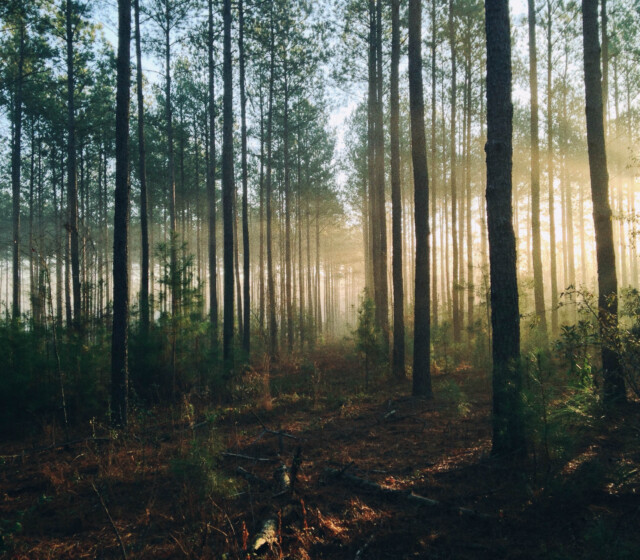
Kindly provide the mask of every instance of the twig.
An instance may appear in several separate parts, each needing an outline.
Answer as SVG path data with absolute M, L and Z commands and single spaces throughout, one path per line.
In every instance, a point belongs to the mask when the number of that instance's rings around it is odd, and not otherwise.
M 247 455 L 239 454 L 228 452 L 224 452 L 220 454 L 224 457 L 230 457 L 237 458 L 259 462 L 276 462 L 279 460 L 276 458 L 268 458 L 256 457 Z
M 98 497 L 101 504 L 115 533 L 121 549 L 123 560 L 127 560 L 127 556 L 125 547 L 119 532 L 111 515 L 106 505 L 102 496 L 93 482 L 91 482 L 91 486 Z
M 373 534 L 369 536 L 369 537 L 363 546 L 359 549 L 358 550 L 355 556 L 355 560 L 360 560 L 367 549 L 371 544 L 373 542 L 374 536 Z
M 255 412 L 251 411 L 252 414 L 260 424 L 265 432 L 268 434 L 295 439 L 295 440 L 299 439 L 298 437 L 287 433 L 282 431 L 278 431 L 270 430 L 262 421 Z

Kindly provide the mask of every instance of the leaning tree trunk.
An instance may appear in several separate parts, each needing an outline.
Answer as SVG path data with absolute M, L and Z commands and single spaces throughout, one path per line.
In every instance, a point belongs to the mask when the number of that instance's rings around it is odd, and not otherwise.
M 128 251 L 129 204 L 130 200 L 129 163 L 129 130 L 131 2 L 130 0 L 119 0 L 118 5 L 119 18 L 118 35 L 116 110 L 116 136 L 115 140 L 116 168 L 114 231 L 114 254 L 113 273 L 114 285 L 111 380 L 111 405 L 112 423 L 119 427 L 127 425 L 128 392 L 128 368 L 127 364 L 129 295 Z
M 599 299 L 598 300 L 600 327 L 603 340 L 602 349 L 602 364 L 604 379 L 604 402 L 609 405 L 626 400 L 626 396 L 624 380 L 619 357 L 610 344 L 618 328 L 617 280 L 612 225 L 612 214 L 609 203 L 607 164 L 603 117 L 603 105 L 600 63 L 600 49 L 598 33 L 598 0 L 582 0 L 584 63 L 586 119 L 587 127 L 587 137 L 597 261 Z
M 525 441 L 521 393 L 522 380 L 518 362 L 520 355 L 520 334 L 515 237 L 512 222 L 512 133 L 513 107 L 511 97 L 511 42 L 508 0 L 485 0 L 487 55 L 487 142 L 486 146 L 487 186 L 486 190 L 490 261 L 493 374 L 493 439 L 492 454 L 499 456 L 518 457 L 524 453 Z
M 430 354 L 430 298 L 429 241 L 429 188 L 424 120 L 424 107 L 422 73 L 421 34 L 421 0 L 410 0 L 409 7 L 409 82 L 412 152 L 414 182 L 416 249 L 415 274 L 415 312 L 413 378 L 413 395 L 431 397 Z

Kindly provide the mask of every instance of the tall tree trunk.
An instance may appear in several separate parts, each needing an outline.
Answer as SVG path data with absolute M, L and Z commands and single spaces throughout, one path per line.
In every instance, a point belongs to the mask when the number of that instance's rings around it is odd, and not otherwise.
M 538 323 L 538 329 L 546 342 L 547 332 L 543 280 L 541 248 L 540 202 L 539 122 L 537 54 L 536 41 L 536 13 L 535 0 L 528 0 L 529 69 L 529 78 L 531 97 L 530 133 L 531 149 L 531 208 L 532 250 L 534 285 L 534 297 L 535 311 Z
M 22 15 L 19 22 L 18 74 L 16 84 L 16 90 L 14 96 L 13 127 L 13 136 L 11 160 L 12 208 L 13 248 L 13 264 L 12 311 L 13 318 L 17 320 L 21 313 L 20 297 L 21 289 L 20 258 L 20 213 L 21 151 L 23 96 L 23 83 L 25 40 L 25 23 Z
M 437 93 L 436 88 L 436 47 L 437 33 L 436 26 L 437 0 L 432 0 L 431 5 L 431 43 L 430 47 L 431 53 L 431 164 L 432 168 L 430 189 L 431 193 L 432 225 L 432 229 L 435 233 L 437 229 L 436 217 L 437 215 L 436 198 L 436 180 L 437 174 L 436 153 L 437 149 L 436 134 L 436 108 L 437 101 L 436 97 Z M 438 282 L 437 275 L 438 271 L 436 254 L 433 254 L 431 260 L 432 265 L 431 278 L 432 287 L 431 306 L 433 324 L 436 328 L 439 322 L 438 307 Z
M 121 427 L 127 425 L 128 401 L 128 366 L 127 362 L 128 346 L 129 281 L 128 264 L 128 238 L 130 193 L 129 170 L 129 150 L 130 72 L 131 0 L 118 0 L 118 41 L 116 107 L 116 136 L 115 140 L 116 168 L 114 231 L 114 257 L 113 272 L 114 286 L 111 370 L 111 417 L 113 425 Z
M 233 227 L 234 218 L 233 205 L 234 190 L 233 131 L 233 99 L 231 37 L 231 0 L 224 0 L 223 16 L 224 22 L 224 42 L 223 75 L 224 86 L 223 101 L 223 140 L 222 163 L 222 184 L 224 255 L 224 305 L 223 328 L 223 358 L 225 362 L 226 374 L 230 373 L 233 362 L 234 312 L 234 260 Z
M 513 107 L 511 99 L 511 41 L 508 0 L 485 0 L 485 17 L 487 49 L 487 143 L 485 148 L 487 167 L 487 212 L 489 235 L 492 322 L 493 338 L 492 349 L 493 359 L 493 437 L 492 454 L 512 458 L 522 457 L 525 450 L 525 440 L 521 394 L 522 379 L 518 362 L 520 358 L 520 332 L 515 239 L 512 222 L 512 135 Z
M 218 324 L 217 270 L 216 243 L 216 202 L 215 179 L 216 154 L 215 145 L 215 106 L 213 45 L 214 41 L 213 26 L 213 0 L 208 0 L 208 25 L 207 32 L 208 68 L 208 95 L 209 155 L 207 173 L 208 228 L 209 229 L 208 240 L 209 288 L 209 316 L 212 328 L 212 343 L 217 344 Z
M 552 58 L 552 5 L 551 0 L 547 0 L 547 88 L 546 92 L 547 112 L 547 162 L 548 184 L 549 222 L 551 293 L 551 331 L 554 339 L 557 335 L 559 326 L 558 309 L 557 259 L 556 246 L 554 179 L 553 142 L 553 109 L 552 104 L 553 98 L 552 69 L 553 65 Z
M 144 104 L 142 70 L 141 52 L 140 15 L 139 0 L 134 0 L 135 24 L 136 72 L 136 79 L 138 114 L 138 147 L 140 194 L 141 255 L 140 300 L 140 312 L 141 332 L 145 338 L 148 334 L 150 321 L 149 300 L 149 249 L 148 204 L 148 198 L 146 176 L 146 166 L 144 128 Z
M 67 73 L 67 146 L 68 150 L 67 165 L 67 178 L 68 182 L 67 193 L 67 199 L 68 221 L 67 226 L 70 236 L 70 246 L 73 295 L 73 320 L 78 324 L 81 318 L 81 295 L 78 232 L 78 211 L 77 188 L 76 155 L 75 122 L 75 80 L 74 57 L 74 26 L 72 20 L 73 13 L 72 0 L 66 0 L 66 51 Z
M 452 301 L 453 305 L 452 318 L 454 342 L 460 342 L 461 336 L 461 318 L 459 298 L 460 293 L 459 278 L 458 222 L 457 213 L 457 194 L 456 173 L 457 169 L 456 154 L 456 124 L 457 102 L 456 63 L 456 36 L 454 18 L 454 0 L 449 0 L 449 18 L 448 22 L 451 63 L 451 84 L 450 127 L 450 162 L 451 168 L 450 175 L 451 197 L 451 220 L 452 264 L 453 268 L 452 277 Z
M 250 259 L 248 205 L 248 183 L 247 150 L 246 100 L 245 81 L 244 25 L 243 0 L 239 0 L 238 4 L 239 16 L 239 36 L 238 40 L 239 52 L 240 85 L 241 113 L 242 187 L 242 221 L 243 243 L 243 332 L 242 340 L 243 348 L 248 360 L 250 352 L 250 315 L 251 311 L 250 300 Z
M 382 16 L 382 0 L 376 0 L 375 33 L 376 57 L 376 94 L 375 117 L 375 173 L 377 194 L 376 195 L 376 212 L 374 217 L 376 230 L 374 234 L 377 238 L 376 260 L 374 266 L 378 265 L 378 284 L 376 288 L 376 315 L 383 339 L 384 351 L 388 351 L 389 341 L 388 290 L 387 239 L 385 192 L 385 173 L 384 169 L 385 153 L 384 138 L 383 107 Z
M 602 89 L 600 67 L 600 49 L 598 33 L 598 0 L 582 0 L 585 98 L 588 149 L 596 249 L 599 300 L 598 298 L 599 317 L 603 339 L 602 350 L 602 363 L 604 379 L 604 402 L 608 405 L 626 400 L 625 384 L 618 355 L 610 345 L 610 339 L 618 328 L 618 319 L 617 280 L 612 225 L 612 215 L 609 203 L 607 162 L 604 131 Z
M 283 62 L 284 97 L 283 132 L 284 179 L 285 249 L 285 300 L 287 323 L 287 345 L 289 353 L 293 352 L 293 318 L 292 295 L 292 275 L 291 252 L 291 208 L 289 147 L 289 96 L 288 73 L 288 64 L 287 55 L 285 52 L 285 58 Z
M 267 138 L 267 160 L 266 183 L 266 208 L 267 266 L 267 305 L 269 328 L 269 354 L 272 359 L 276 357 L 278 343 L 277 334 L 276 309 L 273 262 L 272 217 L 272 169 L 273 165 L 272 150 L 273 116 L 274 88 L 275 56 L 274 35 L 273 6 L 271 6 L 270 21 L 270 63 Z
M 430 308 L 429 231 L 429 190 L 424 119 L 424 108 L 422 72 L 421 35 L 422 12 L 420 0 L 410 0 L 409 7 L 409 81 L 412 157 L 414 181 L 416 249 L 415 272 L 415 313 L 413 375 L 413 395 L 432 397 L 430 368 Z
M 264 100 L 262 86 L 262 75 L 260 81 L 260 160 L 259 183 L 259 320 L 260 330 L 264 335 L 265 311 L 265 289 L 264 278 L 265 274 L 264 255 L 264 192 L 265 188 L 264 181 L 264 162 L 265 158 L 264 147 L 265 143 L 264 128 Z
M 402 248 L 402 212 L 400 162 L 399 127 L 399 87 L 398 83 L 400 50 L 399 0 L 392 0 L 392 43 L 390 89 L 390 128 L 391 162 L 392 218 L 393 318 L 393 372 L 396 377 L 405 378 L 405 338 L 404 315 L 404 298 Z

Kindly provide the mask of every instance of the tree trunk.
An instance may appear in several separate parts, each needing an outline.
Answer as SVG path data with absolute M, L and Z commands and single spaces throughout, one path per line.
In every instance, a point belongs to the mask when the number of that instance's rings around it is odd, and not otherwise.
M 405 345 L 403 272 L 402 249 L 402 212 L 400 162 L 399 127 L 399 87 L 398 82 L 400 51 L 399 6 L 399 0 L 392 0 L 392 43 L 390 89 L 390 129 L 391 163 L 392 214 L 393 292 L 393 374 L 399 378 L 405 378 Z
M 208 241 L 209 287 L 209 316 L 212 328 L 212 341 L 214 345 L 217 343 L 218 327 L 217 269 L 216 242 L 216 202 L 215 179 L 216 154 L 215 143 L 215 118 L 214 71 L 213 46 L 214 41 L 213 30 L 213 0 L 208 0 L 208 26 L 207 30 L 208 68 L 208 94 L 209 156 L 207 172 L 208 230 L 209 228 Z
M 21 16 L 19 24 L 19 34 L 18 73 L 14 98 L 13 125 L 13 136 L 11 160 L 11 171 L 12 193 L 13 259 L 12 313 L 14 320 L 18 319 L 21 313 L 20 297 L 21 289 L 20 258 L 20 211 L 21 153 L 23 86 L 24 52 L 25 48 L 25 22 Z
M 128 238 L 130 193 L 129 170 L 129 117 L 130 95 L 130 46 L 131 24 L 131 0 L 119 0 L 118 5 L 119 20 L 118 35 L 116 110 L 116 136 L 115 140 L 116 174 L 114 229 L 114 253 L 113 276 L 114 284 L 111 381 L 111 419 L 114 426 L 122 427 L 127 424 L 128 393 L 128 366 L 127 362 L 128 346 L 129 281 L 128 264 Z
M 145 338 L 148 334 L 150 321 L 149 302 L 149 246 L 148 213 L 147 207 L 148 201 L 146 174 L 144 126 L 144 105 L 141 52 L 140 16 L 139 0 L 134 0 L 135 24 L 136 72 L 136 79 L 138 114 L 138 147 L 140 194 L 141 255 L 140 300 L 140 314 L 141 332 Z
M 412 157 L 414 181 L 416 249 L 415 272 L 415 313 L 413 375 L 413 395 L 432 397 L 430 368 L 430 302 L 429 237 L 429 190 L 424 119 L 424 108 L 422 72 L 421 35 L 421 0 L 410 0 L 409 7 L 409 81 Z
M 547 0 L 547 101 L 547 162 L 548 184 L 550 256 L 551 292 L 551 318 L 552 324 L 551 329 L 552 335 L 555 339 L 559 326 L 558 311 L 557 261 L 556 248 L 555 214 L 554 193 L 553 136 L 552 77 L 552 9 L 551 0 Z
M 273 115 L 274 87 L 275 57 L 273 9 L 272 5 L 270 17 L 270 64 L 267 139 L 267 161 L 266 184 L 266 208 L 267 266 L 267 305 L 269 328 L 269 353 L 272 360 L 277 354 L 277 326 L 275 310 L 275 295 L 272 240 L 272 168 L 273 164 L 272 149 Z
M 67 190 L 67 199 L 68 221 L 67 226 L 70 236 L 70 246 L 72 277 L 73 301 L 73 320 L 78 324 L 81 318 L 81 295 L 78 232 L 78 212 L 76 158 L 75 120 L 75 85 L 74 60 L 74 32 L 72 18 L 72 0 L 66 0 L 66 40 L 67 74 L 67 141 L 68 145 L 67 174 L 68 185 Z
M 454 342 L 460 342 L 461 336 L 461 323 L 459 297 L 459 267 L 457 201 L 456 166 L 456 123 L 457 101 L 456 66 L 456 37 L 454 19 L 454 0 L 449 0 L 449 18 L 448 23 L 451 60 L 451 95 L 450 118 L 451 122 L 450 139 L 450 155 L 451 219 L 452 263 L 453 268 L 452 277 L 452 301 L 453 305 L 452 318 Z
M 242 339 L 243 349 L 248 360 L 250 352 L 250 255 L 248 209 L 248 183 L 246 105 L 245 78 L 244 30 L 244 19 L 243 0 L 239 0 L 238 6 L 239 14 L 239 36 L 238 40 L 239 52 L 240 85 L 241 113 L 242 187 L 242 221 L 243 243 L 243 324 L 244 329 Z
M 536 41 L 536 13 L 535 0 L 528 0 L 529 70 L 529 77 L 531 96 L 530 134 L 531 148 L 531 205 L 532 251 L 534 286 L 534 295 L 535 311 L 540 332 L 546 342 L 547 331 L 544 294 L 541 249 L 540 202 L 540 176 L 538 94 L 537 56 Z
M 512 222 L 512 135 L 513 107 L 511 99 L 511 42 L 508 0 L 485 0 L 487 55 L 487 143 L 485 148 L 487 168 L 487 212 L 489 235 L 492 322 L 493 340 L 493 437 L 492 454 L 512 458 L 522 457 L 525 450 L 525 441 L 521 392 L 522 380 L 519 366 L 520 350 L 520 333 L 515 240 Z
M 233 213 L 234 181 L 233 140 L 233 99 L 231 37 L 231 0 L 224 0 L 223 16 L 224 22 L 224 47 L 223 70 L 224 91 L 223 96 L 223 139 L 222 172 L 223 223 L 224 243 L 224 305 L 223 328 L 223 358 L 225 362 L 226 374 L 230 373 L 233 363 L 234 311 L 234 260 L 233 227 L 234 217 Z
M 618 327 L 617 279 L 612 226 L 612 215 L 609 203 L 607 162 L 604 131 L 602 89 L 600 67 L 600 49 L 598 33 L 598 0 L 582 0 L 585 98 L 588 149 L 595 236 L 598 277 L 598 301 L 600 325 L 603 338 L 602 351 L 602 364 L 604 379 L 604 403 L 609 405 L 626 400 L 625 384 L 617 352 L 608 344 Z

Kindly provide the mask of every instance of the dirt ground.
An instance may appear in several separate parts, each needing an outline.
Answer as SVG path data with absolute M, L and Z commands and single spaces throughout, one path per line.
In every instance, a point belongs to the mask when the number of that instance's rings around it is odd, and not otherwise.
M 527 463 L 516 467 L 490 458 L 490 393 L 487 375 L 464 368 L 434 375 L 434 400 L 411 399 L 409 382 L 389 386 L 380 381 L 367 393 L 352 379 L 359 375 L 359 363 L 336 352 L 319 353 L 312 368 L 290 364 L 271 376 L 271 398 L 246 397 L 241 405 L 212 408 L 202 396 L 191 395 L 172 408 L 135 409 L 132 425 L 126 433 L 114 433 L 97 423 L 79 427 L 71 435 L 49 432 L 27 440 L 3 442 L 0 453 L 0 556 L 19 559 L 80 558 L 227 558 L 355 559 L 640 558 L 640 419 L 638 403 L 629 404 L 618 417 L 599 424 L 599 430 L 584 434 L 570 457 L 548 462 L 533 448 Z M 268 519 L 267 544 L 250 553 Z M 253 373 L 244 382 L 265 388 L 264 376 Z M 294 488 L 281 486 L 282 464 Z

